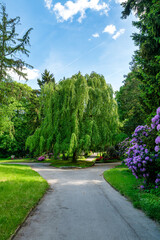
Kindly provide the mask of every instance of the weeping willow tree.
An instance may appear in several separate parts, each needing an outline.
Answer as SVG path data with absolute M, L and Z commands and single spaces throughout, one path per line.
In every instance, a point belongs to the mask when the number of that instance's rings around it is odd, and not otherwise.
M 88 103 L 85 109 L 84 117 L 82 123 L 82 137 L 81 141 L 85 148 L 85 150 L 100 151 L 104 151 L 107 146 L 111 146 L 113 143 L 114 136 L 118 129 L 118 123 L 117 104 L 113 97 L 113 90 L 110 84 L 107 84 L 103 76 L 93 72 L 89 75 L 86 75 L 85 77 L 87 81 L 88 91 Z
M 55 86 L 53 83 L 45 84 L 42 89 L 44 116 L 41 121 L 41 125 L 32 136 L 27 139 L 26 146 L 36 155 L 41 154 L 44 152 L 53 151 L 55 158 L 60 152 L 64 156 L 72 155 L 75 162 L 79 153 L 90 150 L 97 151 L 103 150 L 107 146 L 112 145 L 113 136 L 117 130 L 118 124 L 117 104 L 113 98 L 113 91 L 111 86 L 106 83 L 104 77 L 95 73 L 84 77 L 79 73 L 70 78 L 60 81 L 60 83 Z

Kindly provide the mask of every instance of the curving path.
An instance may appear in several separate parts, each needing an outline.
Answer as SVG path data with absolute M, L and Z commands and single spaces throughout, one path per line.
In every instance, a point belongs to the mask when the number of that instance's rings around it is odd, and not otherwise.
M 103 171 L 113 166 L 110 164 L 98 165 L 94 167 L 86 169 L 58 169 L 44 165 L 43 164 L 28 164 L 43 177 L 48 181 L 51 187 L 40 203 L 30 215 L 17 234 L 14 238 L 14 240 L 141 240 L 160 240 L 160 226 L 148 218 L 139 210 L 133 208 L 130 202 L 129 202 L 109 185 L 103 178 Z

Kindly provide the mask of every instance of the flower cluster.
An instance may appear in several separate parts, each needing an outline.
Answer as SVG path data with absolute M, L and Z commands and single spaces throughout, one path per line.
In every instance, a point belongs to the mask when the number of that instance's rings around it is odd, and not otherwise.
M 152 124 L 151 125 L 152 129 L 156 129 L 158 131 L 158 135 L 160 135 L 160 106 L 157 110 L 157 115 L 155 115 L 152 119 Z M 155 152 L 159 152 L 160 150 L 160 136 L 156 136 L 158 137 L 155 139 L 156 146 L 155 147 Z
M 148 137 L 151 131 L 151 128 L 146 125 L 144 126 L 138 126 L 135 130 L 135 131 L 132 136 L 133 137 L 130 143 L 135 143 L 133 142 L 141 144 L 143 143 L 145 138 Z
M 45 159 L 45 157 L 44 156 L 40 156 L 38 159 L 38 161 L 44 161 Z
M 160 165 L 158 161 L 159 153 L 160 140 L 160 136 L 157 136 L 155 140 L 155 138 L 156 134 L 155 129 L 159 132 L 160 128 L 160 106 L 157 110 L 157 114 L 152 120 L 151 128 L 146 125 L 144 126 L 138 126 L 135 130 L 132 136 L 132 138 L 130 142 L 131 146 L 127 149 L 126 153 L 127 157 L 125 160 L 125 163 L 131 170 L 133 174 L 136 178 L 140 178 L 143 179 L 143 185 L 141 185 L 141 188 L 145 188 L 151 186 L 155 186 L 155 188 L 159 188 L 157 187 L 160 186 Z M 154 138 L 156 144 L 155 148 L 150 147 L 151 143 L 151 138 L 152 138 L 154 142 Z
M 119 154 L 121 157 L 124 157 L 124 155 L 128 147 L 130 146 L 129 137 L 125 139 L 125 140 L 118 144 Z
M 96 161 L 100 161 L 104 159 L 103 158 L 101 155 L 100 157 L 96 159 Z
M 126 160 L 125 161 L 126 165 L 131 169 L 132 173 L 137 179 L 139 178 L 144 179 L 144 185 L 141 185 L 141 188 L 145 188 L 145 186 L 147 186 L 152 183 L 154 184 L 156 177 L 157 161 L 156 161 L 158 156 L 156 154 L 154 155 L 151 153 L 150 153 L 145 144 L 141 145 L 138 145 L 137 143 L 132 145 L 126 153 L 128 156 Z

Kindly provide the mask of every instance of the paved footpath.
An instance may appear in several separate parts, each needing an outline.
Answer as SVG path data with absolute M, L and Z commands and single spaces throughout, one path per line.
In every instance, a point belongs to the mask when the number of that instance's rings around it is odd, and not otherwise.
M 98 165 L 94 167 L 85 169 L 58 169 L 40 164 L 31 163 L 32 168 L 48 181 L 51 187 L 40 203 L 30 215 L 17 234 L 14 238 L 14 240 L 141 240 L 160 240 L 160 226 L 153 221 L 146 217 L 144 213 L 139 210 L 133 208 L 131 203 L 128 201 L 116 191 L 103 179 L 103 171 L 104 171 L 113 165 L 111 164 Z

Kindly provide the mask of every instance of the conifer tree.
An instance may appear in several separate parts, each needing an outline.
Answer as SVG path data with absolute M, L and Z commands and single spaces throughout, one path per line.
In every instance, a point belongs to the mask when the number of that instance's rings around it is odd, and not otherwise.
M 0 13 L 0 81 L 6 79 L 9 74 L 10 69 L 11 70 L 16 73 L 20 77 L 27 79 L 27 74 L 22 71 L 27 67 L 32 69 L 32 66 L 28 64 L 24 61 L 20 55 L 21 54 L 25 54 L 23 55 L 29 56 L 29 52 L 25 46 L 30 45 L 30 41 L 29 43 L 30 38 L 29 36 L 32 29 L 31 27 L 27 32 L 26 32 L 22 38 L 20 38 L 18 33 L 16 33 L 16 26 L 20 24 L 20 19 L 19 17 L 11 18 L 9 20 L 5 5 L 1 4 L 0 5 L 1 10 Z
M 42 75 L 42 81 L 41 79 L 37 79 L 38 84 L 40 88 L 46 83 L 53 82 L 55 85 L 55 79 L 53 74 L 49 74 L 51 73 L 46 69 L 45 68 L 44 73 L 40 74 Z

